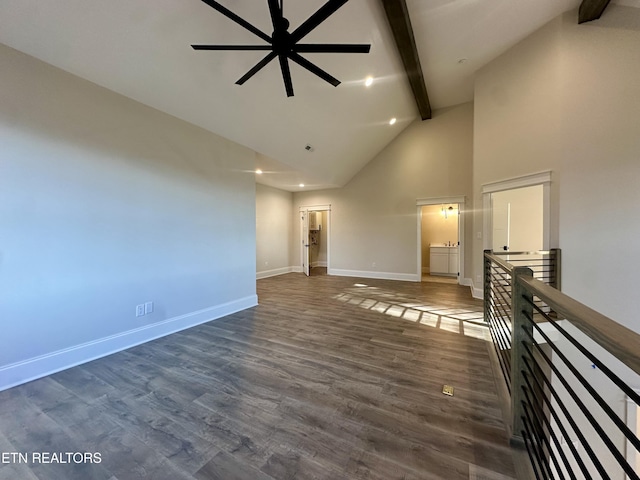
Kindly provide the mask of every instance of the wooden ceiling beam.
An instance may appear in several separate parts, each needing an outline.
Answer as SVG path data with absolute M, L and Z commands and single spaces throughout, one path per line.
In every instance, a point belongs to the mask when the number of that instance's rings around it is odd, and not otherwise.
M 579 16 L 578 23 L 580 24 L 598 19 L 599 19 L 606 8 L 610 2 L 610 0 L 583 0 L 579 8 Z
M 423 120 L 432 118 L 432 112 L 424 79 L 407 7 L 405 0 L 381 0 L 396 44 L 401 58 L 422 119 Z

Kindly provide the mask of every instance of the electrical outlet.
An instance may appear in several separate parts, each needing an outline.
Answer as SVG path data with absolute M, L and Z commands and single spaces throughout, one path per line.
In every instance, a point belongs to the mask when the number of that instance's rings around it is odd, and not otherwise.
M 136 306 L 136 317 L 144 316 L 145 314 L 145 305 L 143 304 Z
M 479 273 L 477 276 L 476 274 L 476 283 L 480 284 L 481 282 L 482 284 L 482 277 Z
M 374 268 L 375 270 L 376 266 L 376 262 L 372 262 L 372 268 Z
M 153 312 L 153 302 L 146 302 L 144 305 L 144 315 L 149 314 Z

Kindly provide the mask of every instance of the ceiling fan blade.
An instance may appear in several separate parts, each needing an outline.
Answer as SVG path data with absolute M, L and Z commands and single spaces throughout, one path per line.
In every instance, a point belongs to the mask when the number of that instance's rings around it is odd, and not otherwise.
M 267 0 L 271 17 L 272 23 L 274 30 L 276 30 L 276 27 L 279 23 L 283 15 L 278 0 Z
M 271 37 L 263 32 L 222 5 L 214 0 L 202 0 L 202 1 L 216 10 L 241 26 L 253 33 L 257 36 L 270 43 L 272 42 Z
M 278 55 L 273 52 L 271 52 L 259 62 L 242 77 L 238 81 L 234 82 L 239 85 L 242 85 L 271 61 Z
M 293 46 L 293 50 L 300 53 L 370 53 L 371 44 L 297 44 Z
M 293 88 L 288 59 L 286 55 L 279 55 L 280 64 L 286 91 L 288 97 L 294 96 Z
M 347 2 L 349 0 L 329 0 L 296 29 L 290 36 L 292 42 L 296 43 L 309 33 Z
M 297 63 L 304 68 L 315 74 L 335 87 L 337 87 L 341 82 L 337 79 L 304 58 L 295 52 L 290 52 L 290 59 Z
M 191 45 L 194 50 L 211 50 L 216 51 L 225 50 L 223 51 L 231 50 L 236 51 L 240 50 L 245 51 L 253 51 L 272 50 L 272 45 Z

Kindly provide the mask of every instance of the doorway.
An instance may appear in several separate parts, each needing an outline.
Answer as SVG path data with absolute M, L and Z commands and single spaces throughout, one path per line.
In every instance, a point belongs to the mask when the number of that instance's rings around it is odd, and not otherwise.
M 330 215 L 331 211 L 329 205 L 321 205 L 319 206 L 307 206 L 299 208 L 301 223 L 300 229 L 301 247 L 301 262 L 302 272 L 309 276 L 325 275 L 329 273 L 330 249 Z
M 326 227 L 327 223 L 326 219 L 327 215 L 327 211 L 313 211 L 309 212 L 309 237 L 308 241 L 309 247 L 309 259 L 310 275 L 326 275 L 327 267 L 327 231 Z
M 428 205 L 420 207 L 422 220 L 421 225 L 422 275 L 421 280 L 443 283 L 456 283 L 459 270 L 459 227 L 458 223 L 459 215 L 459 204 L 444 204 L 440 205 Z
M 464 211 L 464 197 L 445 197 L 441 198 L 423 199 L 417 201 L 418 215 L 418 260 L 416 281 L 431 281 L 441 283 L 460 283 L 464 276 L 463 268 L 464 262 L 464 224 L 462 220 Z
M 522 252 L 535 252 L 543 249 L 544 241 L 544 213 L 543 184 L 491 193 L 492 237 L 492 251 L 497 252 L 503 251 Z
M 524 251 L 549 250 L 552 236 L 551 231 L 551 171 L 547 171 L 502 181 L 482 185 L 483 207 L 483 231 L 478 233 L 478 238 L 483 238 L 483 250 L 504 251 L 506 246 L 510 252 Z M 477 275 L 477 281 L 481 283 L 481 275 Z M 532 224 L 527 226 L 531 218 Z

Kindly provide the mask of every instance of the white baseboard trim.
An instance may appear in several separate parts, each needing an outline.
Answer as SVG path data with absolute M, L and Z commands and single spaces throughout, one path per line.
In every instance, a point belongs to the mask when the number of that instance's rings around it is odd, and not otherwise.
M 477 299 L 483 300 L 484 298 L 484 289 L 482 284 L 480 284 L 480 287 L 476 287 L 475 282 L 474 284 L 473 280 L 469 279 L 470 283 L 469 285 L 471 289 L 472 293 L 472 296 Z
M 288 266 L 290 267 L 285 267 L 257 272 L 256 277 L 257 280 L 271 277 L 281 275 L 288 273 L 295 272 L 294 267 Z
M 387 272 L 366 271 L 362 271 L 339 269 L 331 269 L 328 272 L 329 275 L 366 278 L 379 279 L 393 280 L 417 282 L 421 282 L 421 277 L 416 274 L 411 274 Z
M 166 320 L 85 343 L 0 367 L 0 391 L 106 356 L 150 341 L 170 334 L 208 322 L 257 305 L 257 295 L 251 295 L 233 301 L 175 317 Z
M 468 286 L 470 287 L 472 295 L 474 298 L 482 300 L 484 296 L 484 293 L 483 288 L 476 288 L 472 279 L 468 278 L 463 278 L 460 282 L 461 285 Z
M 327 267 L 327 262 L 325 261 L 316 261 L 318 262 L 314 262 L 310 265 L 313 267 Z

